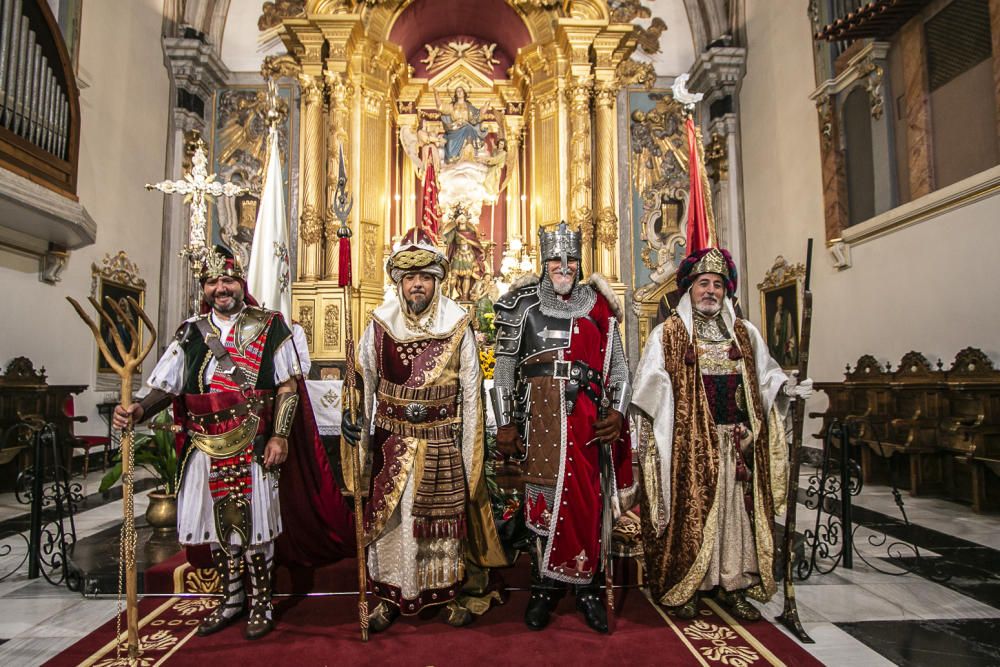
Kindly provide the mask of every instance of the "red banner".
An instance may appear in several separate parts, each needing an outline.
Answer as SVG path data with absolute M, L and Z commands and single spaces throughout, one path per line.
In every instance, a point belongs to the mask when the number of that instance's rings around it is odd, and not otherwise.
M 422 214 L 419 229 L 423 231 L 436 243 L 439 237 L 439 223 L 440 217 L 438 209 L 438 190 L 435 170 L 432 163 L 428 163 L 423 183 L 422 206 Z
M 698 149 L 698 141 L 692 116 L 688 116 L 686 123 L 689 157 L 689 170 L 690 184 L 688 209 L 687 242 L 686 253 L 689 255 L 711 246 L 711 238 L 705 198 L 706 194 L 703 187 L 702 172 L 703 168 Z

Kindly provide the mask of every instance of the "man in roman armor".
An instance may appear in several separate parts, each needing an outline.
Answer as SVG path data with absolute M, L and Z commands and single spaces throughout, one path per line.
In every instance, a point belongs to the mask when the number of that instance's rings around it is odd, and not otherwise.
M 618 326 L 622 316 L 620 305 L 604 278 L 595 273 L 585 282 L 580 281 L 581 233 L 571 231 L 564 221 L 552 230 L 539 232 L 543 276 L 530 275 L 516 283 L 495 304 L 497 339 L 492 399 L 498 428 L 497 443 L 502 453 L 522 460 L 525 520 L 535 539 L 531 550 L 533 577 L 525 621 L 530 629 L 540 630 L 548 624 L 551 611 L 569 583 L 575 587 L 576 604 L 591 629 L 607 633 L 608 621 L 595 578 L 601 571 L 608 540 L 601 540 L 602 512 L 604 493 L 615 511 L 630 508 L 634 494 L 628 429 L 624 417 L 630 398 L 628 370 Z M 601 456 L 610 456 L 605 469 L 612 472 L 602 489 Z
M 363 518 L 368 570 L 373 592 L 381 599 L 369 616 L 372 632 L 385 631 L 400 614 L 413 615 L 430 606 L 446 605 L 446 622 L 459 627 L 474 620 L 468 607 L 459 603 L 463 589 L 468 592 L 467 570 L 507 565 L 493 521 L 484 475 L 484 413 L 482 399 L 482 373 L 470 315 L 440 290 L 449 266 L 446 259 L 435 247 L 418 241 L 398 247 L 388 259 L 386 269 L 398 291 L 375 310 L 359 342 L 357 358 L 363 386 L 364 420 L 345 413 L 343 436 L 371 459 L 370 489 Z
M 304 506 L 302 494 L 309 495 L 309 506 L 295 511 L 299 537 L 282 540 L 287 559 L 314 565 L 344 556 L 351 551 L 350 511 L 336 489 L 315 428 L 290 330 L 280 313 L 260 308 L 247 292 L 243 269 L 228 249 L 217 245 L 205 258 L 199 276 L 203 292 L 202 313 L 184 322 L 156 365 L 147 383 L 148 392 L 139 402 L 115 409 L 114 424 L 118 429 L 149 418 L 172 404 L 179 433 L 178 535 L 181 545 L 208 545 L 224 589 L 224 600 L 198 625 L 198 635 L 208 635 L 224 628 L 246 612 L 246 595 L 243 583 L 244 568 L 248 570 L 250 585 L 250 615 L 243 635 L 248 639 L 258 639 L 272 630 L 271 573 L 276 541 L 284 528 L 278 482 L 279 467 L 287 460 L 293 476 L 282 480 L 295 487 L 299 471 L 309 470 L 316 487 L 289 489 L 289 504 Z M 289 459 L 289 439 L 294 430 L 297 450 Z
M 737 317 L 732 301 L 737 281 L 735 265 L 727 251 L 711 247 L 692 254 L 681 263 L 676 276 L 683 295 L 674 313 L 650 333 L 637 371 L 632 403 L 643 423 L 640 453 L 641 518 L 645 561 L 645 578 L 656 602 L 674 609 L 679 618 L 695 618 L 698 594 L 716 589 L 719 601 L 741 620 L 757 620 L 761 614 L 745 597 L 767 601 L 775 591 L 773 517 L 783 511 L 786 500 L 787 450 L 782 419 L 791 397 L 806 398 L 813 392 L 811 379 L 795 384 L 769 355 L 765 341 L 751 322 Z

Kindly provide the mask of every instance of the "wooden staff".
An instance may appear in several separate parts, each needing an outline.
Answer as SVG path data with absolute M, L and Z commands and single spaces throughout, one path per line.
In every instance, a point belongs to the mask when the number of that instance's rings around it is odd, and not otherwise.
M 152 348 L 156 338 L 155 328 L 145 312 L 132 297 L 127 297 L 128 304 L 140 319 L 138 330 L 133 321 L 111 297 L 104 298 L 113 313 L 113 319 L 94 297 L 87 298 L 107 326 L 118 355 L 117 359 L 110 350 L 98 326 L 73 297 L 66 298 L 92 331 L 103 358 L 120 378 L 120 405 L 127 410 L 131 402 L 133 375 Z M 122 556 L 119 563 L 119 586 L 122 579 L 122 568 L 125 567 L 127 634 L 127 649 L 130 663 L 139 656 L 135 550 L 136 541 L 133 480 L 134 462 L 134 429 L 130 419 L 128 426 L 122 430 L 120 445 L 123 470 L 123 523 L 121 541 Z M 125 326 L 131 339 L 127 349 L 119 335 L 117 325 Z M 145 345 L 140 350 L 140 330 L 144 322 L 150 334 Z M 116 635 L 116 643 L 120 652 L 120 630 Z M 119 587 L 119 606 L 121 592 Z M 120 605 L 118 617 L 120 624 Z
M 791 631 L 802 643 L 815 643 L 805 631 L 799 618 L 796 604 L 793 580 L 794 576 L 794 556 L 793 541 L 795 530 L 798 499 L 798 484 L 805 411 L 805 400 L 797 398 L 794 405 L 792 447 L 790 455 L 788 490 L 783 544 L 784 572 L 784 610 L 776 619 Z M 808 239 L 799 346 L 798 381 L 808 378 L 808 367 L 812 309 L 812 296 L 810 287 L 813 238 Z
M 345 331 L 345 357 L 346 371 L 342 394 L 342 405 L 353 418 L 358 419 L 354 403 L 354 393 L 356 386 L 355 357 L 352 316 L 351 291 L 352 278 L 350 237 L 352 233 L 347 222 L 354 200 L 346 191 L 346 172 L 342 149 L 340 155 L 337 188 L 332 208 L 341 223 L 337 233 L 339 246 L 338 285 L 344 289 Z M 360 442 L 356 446 L 351 473 L 352 477 L 355 530 L 358 570 L 358 610 L 362 641 L 367 641 L 369 624 L 366 592 L 367 580 L 365 553 L 361 480 L 361 471 L 364 464 Z

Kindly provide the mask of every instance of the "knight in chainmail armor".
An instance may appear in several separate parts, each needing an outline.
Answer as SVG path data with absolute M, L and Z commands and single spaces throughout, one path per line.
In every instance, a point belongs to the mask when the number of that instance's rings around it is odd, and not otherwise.
M 608 632 L 607 616 L 595 583 L 602 561 L 601 543 L 602 493 L 610 493 L 615 509 L 630 508 L 635 492 L 631 468 L 631 450 L 624 413 L 631 399 L 628 370 L 618 325 L 623 315 L 618 300 L 603 277 L 595 273 L 585 282 L 580 282 L 580 233 L 571 231 L 564 221 L 551 231 L 540 231 L 543 277 L 531 275 L 514 284 L 495 304 L 497 334 L 496 361 L 492 399 L 498 428 L 497 443 L 502 453 L 521 461 L 525 492 L 525 521 L 533 536 L 533 582 L 524 620 L 530 629 L 540 630 L 548 624 L 551 611 L 569 583 L 575 587 L 576 603 L 592 630 Z M 600 443 L 611 443 L 614 474 L 606 491 L 601 488 L 599 457 Z

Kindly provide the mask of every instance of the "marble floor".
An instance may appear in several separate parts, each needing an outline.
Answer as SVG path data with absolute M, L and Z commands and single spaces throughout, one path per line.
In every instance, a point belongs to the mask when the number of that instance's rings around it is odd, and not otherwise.
M 818 571 L 796 585 L 798 611 L 804 628 L 816 642 L 804 648 L 828 665 L 1000 665 L 1000 516 L 974 515 L 968 507 L 939 499 L 903 497 L 906 513 L 913 526 L 905 525 L 888 487 L 870 486 L 855 499 L 855 518 L 859 523 L 854 536 L 853 568 L 839 566 L 827 575 Z M 92 599 L 39 579 L 28 579 L 25 565 L 0 582 L 0 665 L 38 665 L 115 616 L 117 604 L 113 597 Z M 106 498 L 95 492 L 101 475 L 92 473 L 81 490 L 86 499 L 75 519 L 78 540 L 120 524 L 120 495 Z M 0 578 L 9 572 L 26 549 L 19 527 L 24 525 L 26 508 L 10 494 L 0 494 Z M 799 503 L 797 533 L 815 528 L 816 512 Z M 781 594 L 762 608 L 771 619 L 782 611 Z M 137 515 L 145 511 L 147 485 L 135 501 Z M 819 559 L 820 570 L 829 570 L 832 561 Z M 809 471 L 804 471 L 801 484 L 807 484 Z

